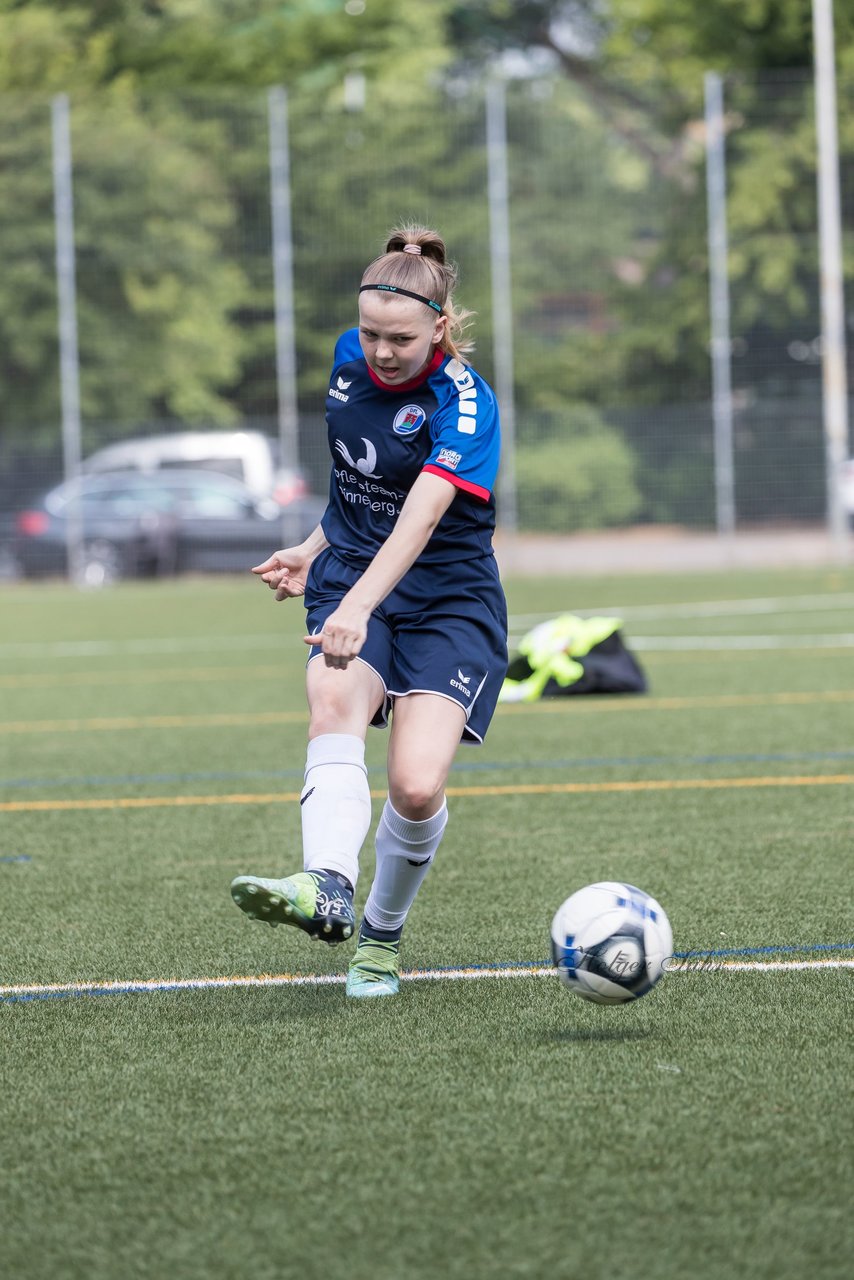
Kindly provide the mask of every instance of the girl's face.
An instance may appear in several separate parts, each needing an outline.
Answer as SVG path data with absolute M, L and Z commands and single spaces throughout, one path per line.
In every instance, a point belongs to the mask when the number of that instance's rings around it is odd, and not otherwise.
M 391 386 L 405 384 L 418 375 L 432 359 L 435 347 L 444 337 L 447 320 L 419 301 L 371 290 L 361 294 L 359 300 L 359 339 L 368 365 L 381 381 Z

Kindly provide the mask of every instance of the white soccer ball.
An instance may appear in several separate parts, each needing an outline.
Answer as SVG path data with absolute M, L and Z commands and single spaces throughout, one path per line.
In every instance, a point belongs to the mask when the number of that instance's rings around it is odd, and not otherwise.
M 571 990 L 584 999 L 604 1004 L 626 1003 L 646 995 L 662 977 L 672 953 L 672 931 L 667 915 L 656 900 L 635 886 L 618 882 L 603 882 L 585 886 L 565 900 L 554 915 L 551 926 L 552 957 L 560 979 Z

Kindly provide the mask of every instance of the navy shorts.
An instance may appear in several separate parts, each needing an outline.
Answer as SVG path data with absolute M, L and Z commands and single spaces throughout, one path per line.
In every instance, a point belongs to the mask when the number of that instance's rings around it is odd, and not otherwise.
M 359 658 L 375 671 L 383 683 L 385 698 L 372 724 L 385 727 L 394 698 L 427 691 L 444 696 L 462 706 L 467 717 L 462 742 L 482 743 L 494 711 L 508 666 L 506 603 L 493 556 L 447 564 L 414 566 L 373 613 Z M 328 548 L 314 560 L 307 579 L 305 601 L 309 634 L 316 634 L 363 571 L 346 564 Z M 321 650 L 314 646 L 308 661 L 320 655 Z

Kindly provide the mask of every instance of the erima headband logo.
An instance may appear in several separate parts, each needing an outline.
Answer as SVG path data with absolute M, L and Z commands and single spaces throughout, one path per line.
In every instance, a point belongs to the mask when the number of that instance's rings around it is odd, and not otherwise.
M 419 301 L 441 315 L 442 307 L 439 303 L 411 290 L 390 284 L 367 284 L 360 287 L 359 294 L 371 290 L 400 295 Z

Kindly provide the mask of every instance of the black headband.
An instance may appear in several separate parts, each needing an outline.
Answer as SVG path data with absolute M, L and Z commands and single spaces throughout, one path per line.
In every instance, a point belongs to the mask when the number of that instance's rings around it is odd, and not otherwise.
M 367 284 L 360 286 L 359 294 L 367 290 L 374 290 L 402 295 L 418 301 L 426 305 L 442 315 L 442 306 L 438 303 L 419 294 L 397 286 L 389 284 Z

